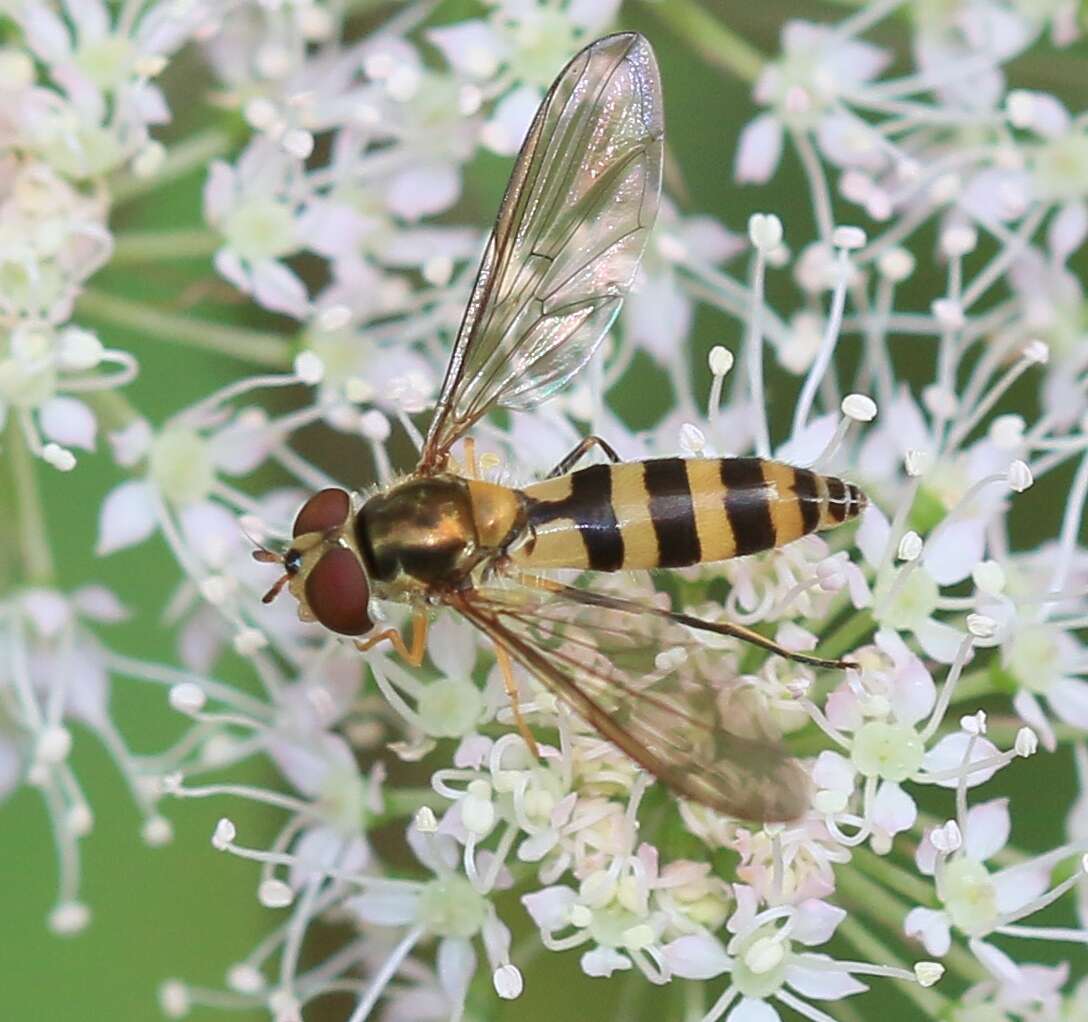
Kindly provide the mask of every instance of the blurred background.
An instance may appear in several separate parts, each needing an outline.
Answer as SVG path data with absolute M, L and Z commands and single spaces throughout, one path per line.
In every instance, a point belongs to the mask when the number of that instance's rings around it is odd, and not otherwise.
M 140 821 L 113 765 L 97 743 L 77 734 L 73 761 L 97 814 L 94 832 L 83 841 L 84 899 L 93 909 L 92 926 L 71 940 L 51 936 L 44 923 L 55 892 L 55 863 L 48 822 L 35 793 L 25 788 L 0 807 L 0 985 L 3 1019 L 142 1020 L 159 1017 L 155 993 L 164 978 L 177 975 L 197 984 L 221 986 L 225 970 L 275 924 L 276 917 L 257 903 L 252 865 L 214 852 L 208 840 L 216 820 L 228 807 L 210 800 L 169 803 L 176 839 L 166 848 L 150 849 L 139 838 Z M 620 24 L 647 34 L 657 53 L 664 81 L 672 196 L 685 211 L 710 213 L 738 232 L 754 211 L 775 211 L 786 226 L 786 239 L 813 237 L 813 225 L 800 170 L 788 149 L 783 170 L 766 187 L 737 187 L 731 180 L 737 133 L 754 112 L 749 84 L 715 62 L 713 37 L 700 30 L 701 18 L 719 19 L 765 54 L 775 53 L 782 24 L 793 15 L 818 20 L 842 16 L 842 5 L 787 0 L 632 3 L 622 8 Z M 97 561 L 93 553 L 98 506 L 120 476 L 101 448 L 68 477 L 42 472 L 48 520 L 63 586 L 96 579 L 113 589 L 134 613 L 128 622 L 109 627 L 109 641 L 136 656 L 176 663 L 172 636 L 161 620 L 177 572 L 160 539 Z M 476 1006 L 475 1017 L 512 1020 L 681 1018 L 677 991 L 660 995 L 646 987 L 638 1003 L 619 1003 L 622 984 L 584 977 L 573 953 L 540 953 L 525 967 L 526 993 L 519 1001 Z M 87 314 L 84 319 L 112 343 L 136 353 L 143 371 L 128 390 L 135 404 L 161 419 L 251 368 L 211 353 L 187 350 L 181 363 L 172 344 L 156 338 L 152 329 L 127 331 Z M 102 293 L 134 296 L 218 319 L 278 327 L 275 318 L 236 301 L 214 275 L 208 256 L 146 267 L 121 255 L 92 282 Z M 1044 850 L 1063 842 L 1063 813 L 1075 793 L 1072 759 L 1067 748 L 1047 760 L 1047 784 L 1039 786 L 1040 769 L 1003 771 L 985 794 L 1008 794 L 1016 801 L 1017 841 L 1025 850 Z M 1043 43 L 1007 68 L 1019 87 L 1053 91 L 1077 111 L 1088 105 L 1088 51 L 1082 43 L 1058 52 Z M 202 171 L 120 206 L 114 225 L 115 232 L 201 224 Z M 138 753 L 160 749 L 179 732 L 160 690 L 127 683 L 114 685 L 115 717 Z M 236 114 L 191 108 L 207 76 L 190 53 L 169 69 L 162 82 L 176 116 L 163 141 L 183 138 L 196 120 L 220 119 L 224 130 L 242 136 Z M 470 167 L 464 200 L 450 219 L 483 225 L 491 220 L 511 162 L 487 155 Z M 655 368 L 647 361 L 614 402 L 634 426 L 649 425 L 666 405 L 655 406 Z M 1046 481 L 1054 500 L 1034 500 L 1032 516 L 1020 521 L 1026 544 L 1055 533 L 1072 465 Z M 854 1001 L 842 1018 L 909 1019 L 917 1011 L 888 984 Z M 357 458 L 358 471 L 339 471 L 362 486 L 371 478 L 365 455 L 316 430 L 307 437 L 313 458 L 331 465 Z M 696 365 L 713 344 L 739 345 L 738 325 L 703 308 L 692 335 Z M 249 844 L 260 845 L 272 824 L 242 802 L 228 808 Z M 908 285 L 921 307 L 942 290 L 943 270 L 921 266 Z M 906 62 L 906 26 L 892 18 L 872 37 Z M 437 3 L 431 22 L 455 21 L 478 9 L 469 2 Z M 307 1018 L 345 1018 L 345 1001 L 310 1008 Z M 360 24 L 380 18 L 395 5 L 361 4 Z M 1031 386 L 1025 383 L 1008 398 L 1009 406 L 1031 406 Z M 794 396 L 791 383 L 771 406 L 786 418 Z M 1039 920 L 1068 925 L 1073 920 L 1067 903 Z M 1037 946 L 1035 960 L 1057 960 L 1068 955 Z M 192 1017 L 203 1022 L 223 1015 L 195 1008 Z M 769 390 L 783 384 L 770 369 Z M 231 1013 L 241 1021 L 265 1014 Z M 218 673 L 230 681 L 230 663 Z

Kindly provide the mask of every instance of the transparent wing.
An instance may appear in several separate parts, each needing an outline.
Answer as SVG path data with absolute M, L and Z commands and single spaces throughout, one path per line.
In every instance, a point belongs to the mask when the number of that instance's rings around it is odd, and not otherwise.
M 635 274 L 658 208 L 662 167 L 663 121 L 658 68 L 647 40 L 629 32 L 600 39 L 577 54 L 554 82 L 536 115 L 519 154 L 458 335 L 419 466 L 422 471 L 440 469 L 453 442 L 492 407 L 527 408 L 545 399 L 587 362 L 613 320 Z
M 809 788 L 805 771 L 787 754 L 761 708 L 762 701 L 753 688 L 740 684 L 725 655 L 692 632 L 691 619 L 640 603 L 559 585 L 547 591 L 520 586 L 482 589 L 452 595 L 448 601 L 603 736 L 679 794 L 739 820 L 782 821 L 798 818 L 808 806 Z

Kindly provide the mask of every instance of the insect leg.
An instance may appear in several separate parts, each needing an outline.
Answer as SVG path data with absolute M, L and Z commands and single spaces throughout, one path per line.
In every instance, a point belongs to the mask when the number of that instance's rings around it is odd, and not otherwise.
M 520 699 L 511 661 L 509 655 L 501 645 L 494 643 L 495 656 L 503 678 L 504 687 L 509 699 L 518 730 L 534 758 L 540 758 L 539 748 L 534 737 L 522 715 L 520 707 Z
M 476 447 L 474 437 L 466 437 L 463 442 L 465 461 L 465 473 L 467 478 L 474 480 L 479 478 L 477 461 L 476 456 Z
M 616 451 L 602 437 L 592 434 L 583 438 L 573 450 L 567 454 L 549 474 L 546 478 L 553 478 L 564 474 L 568 471 L 595 446 L 601 449 L 611 462 L 616 463 L 621 460 Z
M 386 629 L 364 640 L 355 640 L 355 646 L 361 651 L 367 651 L 383 640 L 389 640 L 395 651 L 406 663 L 413 667 L 421 667 L 425 654 L 429 623 L 425 611 L 419 610 L 413 616 L 411 646 L 407 645 L 398 630 L 394 628 Z

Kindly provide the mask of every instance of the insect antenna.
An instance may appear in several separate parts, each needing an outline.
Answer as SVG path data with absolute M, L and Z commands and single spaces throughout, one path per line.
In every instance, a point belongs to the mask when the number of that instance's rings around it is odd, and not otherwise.
M 261 543 L 243 525 L 242 530 L 247 539 L 257 548 L 252 551 L 252 558 L 259 563 L 266 563 L 285 564 L 285 558 L 284 554 L 278 554 Z M 262 603 L 269 604 L 277 597 L 289 580 L 291 576 L 290 572 L 285 572 L 262 597 Z
M 252 551 L 253 559 L 261 563 L 274 563 L 281 564 L 285 561 L 282 556 L 262 546 L 258 546 L 258 549 Z M 269 604 L 277 597 L 292 575 L 286 571 L 262 597 L 262 603 Z
M 289 573 L 285 572 L 262 597 L 262 603 L 269 604 L 277 597 L 289 580 L 291 576 Z M 263 551 L 254 551 L 254 558 L 261 561 L 265 561 L 268 559 L 256 556 Z

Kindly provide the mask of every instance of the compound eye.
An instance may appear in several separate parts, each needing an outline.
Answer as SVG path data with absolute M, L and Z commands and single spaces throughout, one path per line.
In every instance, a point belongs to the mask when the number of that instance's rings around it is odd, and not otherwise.
M 338 528 L 346 522 L 351 509 L 350 498 L 347 492 L 338 488 L 326 488 L 309 498 L 297 515 L 293 529 L 293 538 L 307 533 L 322 532 Z
M 344 635 L 362 635 L 374 626 L 368 614 L 369 584 L 361 564 L 356 555 L 346 548 L 334 546 L 324 553 L 310 572 L 305 583 L 305 594 L 310 609 L 321 624 L 333 632 Z

